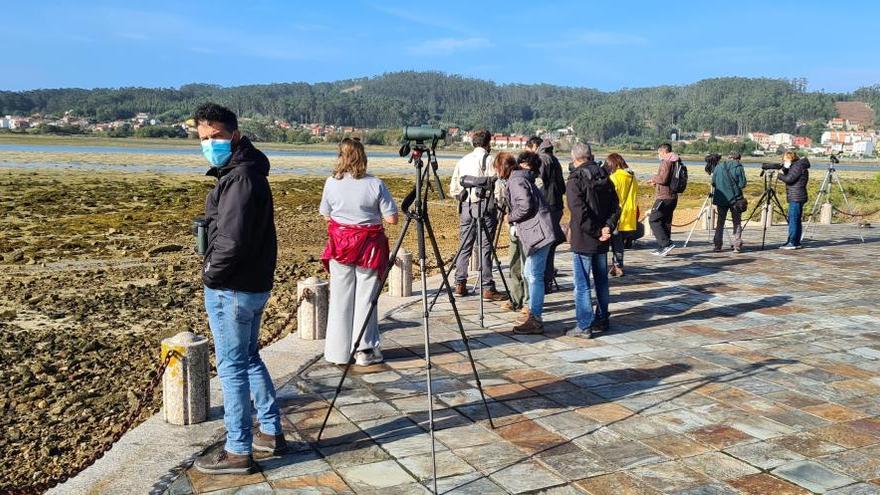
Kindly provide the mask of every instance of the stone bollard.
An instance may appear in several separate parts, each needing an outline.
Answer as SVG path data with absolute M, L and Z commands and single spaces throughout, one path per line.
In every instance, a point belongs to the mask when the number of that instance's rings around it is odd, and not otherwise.
M 210 392 L 209 339 L 187 331 L 161 341 L 161 357 L 163 361 L 169 352 L 175 353 L 170 360 L 163 377 L 163 416 L 166 422 L 176 425 L 188 425 L 202 422 L 207 420 L 210 407 Z
M 394 262 L 391 268 L 389 276 L 389 295 L 393 297 L 408 297 L 412 295 L 413 274 L 412 269 L 412 255 L 404 250 L 401 250 Z
M 311 290 L 311 295 L 302 299 L 297 313 L 298 331 L 301 339 L 308 340 L 321 340 L 325 338 L 326 334 L 329 299 L 329 282 L 315 277 L 311 277 L 298 283 L 297 288 L 297 295 L 298 301 L 306 289 Z
M 832 224 L 832 215 L 833 211 L 831 203 L 826 202 L 822 204 L 820 212 L 820 223 L 824 225 L 828 225 Z

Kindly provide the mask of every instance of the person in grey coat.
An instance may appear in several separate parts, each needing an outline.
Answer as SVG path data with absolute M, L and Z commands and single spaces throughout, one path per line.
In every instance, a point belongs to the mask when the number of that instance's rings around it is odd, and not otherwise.
M 529 314 L 519 318 L 513 332 L 519 334 L 538 334 L 543 332 L 542 314 L 545 291 L 544 278 L 546 259 L 551 247 L 556 241 L 551 214 L 542 194 L 535 184 L 535 177 L 529 169 L 539 159 L 535 153 L 526 151 L 516 157 L 508 153 L 500 153 L 493 164 L 500 178 L 507 180 L 507 200 L 510 207 L 508 220 L 515 230 L 526 258 L 524 274 L 528 284 L 529 298 Z

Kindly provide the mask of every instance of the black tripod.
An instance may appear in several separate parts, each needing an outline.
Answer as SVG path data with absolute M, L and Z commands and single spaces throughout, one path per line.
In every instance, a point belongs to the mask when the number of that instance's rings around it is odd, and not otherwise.
M 483 202 L 488 201 L 493 193 L 494 181 L 486 182 L 492 185 L 491 189 L 487 188 L 466 186 L 464 177 L 461 184 L 468 189 L 469 194 L 475 194 L 479 199 L 477 203 L 477 216 L 472 218 L 464 238 L 469 239 L 473 236 L 478 247 L 478 290 L 482 290 L 483 284 L 483 277 L 482 273 L 484 252 L 483 239 L 492 239 L 483 219 Z M 495 249 L 494 242 L 489 242 L 490 257 L 494 262 L 505 290 L 509 295 L 509 289 L 503 273 L 502 266 Z M 440 290 L 435 294 L 428 310 L 433 308 L 443 288 L 451 290 L 447 276 L 445 273 Z M 481 328 L 485 327 L 484 322 L 484 299 L 478 292 L 479 300 L 479 320 Z M 465 252 L 465 243 L 461 243 L 451 265 L 456 266 L 459 259 Z M 470 208 L 470 204 L 463 203 L 462 207 Z
M 430 179 L 433 171 L 434 187 L 443 200 L 444 196 L 437 174 L 437 163 L 435 153 L 438 138 L 434 138 L 430 149 L 421 141 L 416 141 L 409 160 L 416 168 L 416 184 L 401 204 L 401 210 L 405 212 L 406 220 L 389 257 L 390 262 L 395 259 L 410 225 L 415 220 L 417 235 L 419 263 L 422 292 L 424 343 L 427 384 L 429 423 L 433 472 L 433 493 L 437 494 L 437 478 L 435 449 L 430 346 L 429 315 L 427 291 L 426 250 L 426 232 L 439 268 L 445 281 L 447 274 L 428 214 L 428 202 L 424 187 L 430 187 Z M 386 270 L 375 290 L 369 311 L 365 318 L 339 382 L 317 437 L 319 442 L 351 366 L 355 361 L 355 354 L 364 336 L 371 316 L 376 309 L 381 290 L 387 279 L 390 270 Z M 462 323 L 451 287 L 446 283 L 446 290 L 473 373 L 491 427 L 495 428 L 490 412 Z M 427 154 L 429 166 L 425 166 L 422 156 Z M 400 152 L 405 156 L 404 149 L 409 150 L 408 145 Z
M 750 214 L 743 224 L 742 229 L 744 230 L 755 214 L 759 209 L 763 211 L 765 220 L 762 224 L 763 233 L 762 238 L 761 251 L 765 246 L 767 225 L 772 222 L 772 215 L 774 211 L 778 211 L 784 218 L 788 218 L 786 212 L 779 200 L 775 188 L 777 178 L 775 170 L 762 169 L 760 176 L 763 178 L 764 186 L 764 191 Z

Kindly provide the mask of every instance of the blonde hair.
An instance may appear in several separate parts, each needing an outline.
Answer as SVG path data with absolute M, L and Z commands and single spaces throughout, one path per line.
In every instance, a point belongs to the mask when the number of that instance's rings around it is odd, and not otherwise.
M 788 151 L 784 153 L 783 157 L 783 161 L 788 160 L 789 160 L 793 162 L 797 161 L 799 158 L 797 154 L 791 151 Z
M 367 163 L 367 158 L 363 144 L 359 141 L 349 138 L 345 138 L 339 143 L 338 150 L 339 148 L 338 158 L 333 173 L 333 177 L 337 179 L 342 179 L 346 173 L 350 173 L 354 179 L 361 179 L 366 175 Z

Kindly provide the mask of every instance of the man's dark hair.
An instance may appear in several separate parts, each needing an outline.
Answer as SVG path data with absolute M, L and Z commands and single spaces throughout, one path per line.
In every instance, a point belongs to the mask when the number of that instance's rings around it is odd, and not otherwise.
M 238 129 L 238 125 L 237 116 L 229 109 L 218 104 L 209 102 L 201 105 L 196 109 L 193 118 L 197 126 L 201 122 L 221 122 L 226 130 L 231 133 Z
M 672 152 L 672 148 L 671 144 L 667 143 L 662 143 L 658 148 L 658 150 L 662 150 L 667 153 L 671 153 Z
M 533 136 L 528 139 L 527 144 L 528 147 L 540 147 L 543 141 L 540 137 L 536 136 Z
M 525 164 L 534 174 L 538 174 L 540 170 L 541 162 L 540 157 L 536 153 L 529 151 L 525 151 L 520 153 L 517 157 L 517 164 L 521 165 Z
M 474 132 L 472 140 L 473 147 L 478 147 L 489 148 L 492 139 L 492 135 L 489 131 L 484 129 L 481 129 Z
M 731 151 L 728 156 L 729 156 L 730 159 L 736 160 L 740 160 L 742 157 L 741 153 L 737 151 Z

